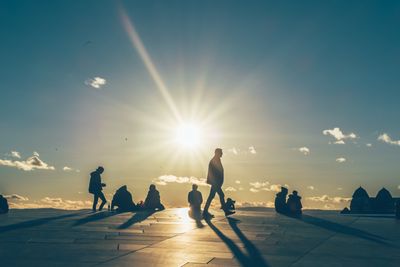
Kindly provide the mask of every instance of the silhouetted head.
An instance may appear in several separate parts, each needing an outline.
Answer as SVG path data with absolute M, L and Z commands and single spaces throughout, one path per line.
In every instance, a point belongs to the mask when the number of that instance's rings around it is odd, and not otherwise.
M 149 187 L 150 192 L 151 191 L 156 190 L 156 186 L 153 184 L 152 183 Z
M 121 187 L 120 190 L 127 191 L 127 186 L 125 185 Z
M 236 201 L 230 198 L 229 199 L 228 197 L 226 202 L 229 203 L 235 203 Z
M 296 196 L 298 195 L 298 192 L 295 190 L 291 193 Z
M 101 166 L 99 166 L 96 171 L 101 174 L 102 173 L 104 172 L 104 168 Z
M 223 154 L 222 149 L 220 148 L 216 148 L 215 151 L 215 156 L 221 158 Z
M 284 187 L 281 187 L 281 192 L 285 194 L 289 193 L 288 192 L 288 189 Z
M 198 187 L 198 185 L 197 184 L 193 184 L 192 187 L 193 191 L 197 191 Z

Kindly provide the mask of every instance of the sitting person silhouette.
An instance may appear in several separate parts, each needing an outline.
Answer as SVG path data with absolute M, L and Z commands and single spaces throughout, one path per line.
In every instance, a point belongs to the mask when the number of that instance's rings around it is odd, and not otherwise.
M 226 203 L 226 208 L 231 211 L 234 211 L 235 209 L 235 203 L 236 201 L 230 198 L 227 198 Z
M 121 187 L 115 192 L 115 193 L 112 200 L 111 206 L 111 210 L 113 211 L 115 206 L 117 206 L 118 207 L 116 211 L 119 212 L 133 211 L 136 210 L 136 206 L 133 201 L 131 193 L 127 190 L 127 186 L 125 185 Z
M 6 198 L 4 198 L 1 194 L 0 197 L 0 214 L 3 214 L 8 213 L 9 209 L 8 202 Z
M 101 211 L 106 203 L 107 203 L 107 201 L 102 191 L 102 188 L 106 186 L 106 184 L 101 182 L 101 175 L 104 171 L 103 167 L 99 166 L 95 171 L 90 174 L 89 191 L 88 189 L 89 193 L 90 193 L 94 195 L 93 207 L 92 208 L 93 212 L 95 212 L 99 197 L 102 201 L 102 202 L 99 208 L 99 211 Z
M 160 199 L 160 195 L 158 190 L 156 190 L 156 186 L 153 184 L 151 184 L 144 204 L 145 209 L 154 210 L 163 210 L 166 208 L 161 204 Z
M 188 201 L 190 206 L 189 215 L 192 218 L 197 219 L 201 219 L 201 205 L 203 201 L 203 199 L 202 195 L 200 191 L 198 191 L 198 186 L 197 184 L 193 184 L 192 187 L 192 192 L 191 190 L 188 194 Z
M 301 198 L 302 197 L 298 196 L 298 192 L 295 189 L 289 196 L 287 202 L 288 213 L 293 216 L 300 216 L 302 213 L 302 209 Z
M 400 200 L 397 200 L 395 204 L 395 215 L 396 219 L 400 219 Z
M 288 193 L 288 189 L 284 187 L 281 187 L 281 192 L 280 192 L 276 194 L 275 203 L 275 208 L 276 212 L 285 214 L 288 210 L 286 202 L 286 197 Z

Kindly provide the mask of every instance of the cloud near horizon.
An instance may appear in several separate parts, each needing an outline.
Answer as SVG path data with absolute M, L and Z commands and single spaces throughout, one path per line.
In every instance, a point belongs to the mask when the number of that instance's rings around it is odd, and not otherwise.
M 196 184 L 200 186 L 208 186 L 208 185 L 205 178 L 198 178 L 193 176 L 187 177 L 180 177 L 173 175 L 162 175 L 152 181 L 158 185 L 166 185 L 169 183 L 189 184 Z
M 55 167 L 48 164 L 43 161 L 39 158 L 39 154 L 37 152 L 33 152 L 33 156 L 29 157 L 25 160 L 16 160 L 0 159 L 0 166 L 4 166 L 16 168 L 25 171 L 31 171 L 36 169 L 41 170 L 55 170 Z
M 70 210 L 85 209 L 91 208 L 92 204 L 92 201 L 72 200 L 65 200 L 61 198 L 45 197 L 37 201 L 28 202 L 26 197 L 18 196 L 20 198 L 11 198 L 9 203 L 11 208 L 18 209 L 41 208 L 50 208 Z M 14 194 L 10 196 L 14 196 Z
M 382 133 L 384 134 L 379 135 L 378 140 L 388 144 L 393 145 L 400 146 L 400 140 L 392 140 L 392 138 L 386 133 Z
M 265 191 L 280 192 L 282 185 L 280 184 L 269 184 L 271 183 L 267 181 L 263 182 L 258 182 L 251 182 L 249 183 L 251 187 L 249 190 L 250 190 L 250 192 L 256 193 L 260 191 Z M 284 186 L 289 187 L 289 186 L 285 184 Z
M 307 156 L 308 155 L 310 154 L 310 149 L 307 147 L 300 147 L 298 150 L 298 151 Z
M 4 195 L 3 197 L 11 201 L 15 200 L 22 201 L 28 201 L 29 199 L 29 198 L 16 194 L 13 194 L 9 195 Z
M 329 135 L 335 138 L 336 142 L 335 140 L 334 144 L 345 144 L 345 140 L 348 139 L 356 139 L 357 137 L 358 136 L 354 133 L 345 134 L 341 131 L 339 127 L 334 127 L 336 128 L 323 130 L 323 134 L 325 135 Z
M 340 197 L 336 196 L 337 197 L 331 197 L 328 195 L 321 195 L 323 196 L 319 196 L 307 197 L 306 199 L 311 201 L 320 202 L 330 202 L 335 204 L 346 203 L 351 201 L 351 198 Z
M 106 79 L 96 76 L 98 77 L 91 78 L 86 80 L 85 83 L 86 85 L 96 89 L 100 89 L 102 87 L 107 83 Z
M 347 161 L 346 158 L 342 157 L 340 157 L 336 159 L 336 162 L 341 163 L 343 163 Z

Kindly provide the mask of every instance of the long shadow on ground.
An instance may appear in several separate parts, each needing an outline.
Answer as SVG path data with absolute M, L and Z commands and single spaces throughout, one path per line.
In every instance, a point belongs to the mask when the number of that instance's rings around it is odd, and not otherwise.
M 226 236 L 208 219 L 206 221 L 209 226 L 228 247 L 235 256 L 242 266 L 249 266 L 269 267 L 268 263 L 264 260 L 262 256 L 258 250 L 247 238 L 241 231 L 237 225 L 240 221 L 232 218 L 228 218 L 228 222 L 232 229 L 243 243 L 248 254 L 243 253 L 239 247 L 229 238 Z
M 363 239 L 388 246 L 393 246 L 393 245 L 385 241 L 385 238 L 378 235 L 373 234 L 363 230 L 337 223 L 324 219 L 303 214 L 301 217 L 295 217 L 287 216 L 296 219 L 309 224 L 323 228 L 330 231 L 336 232 L 342 234 L 354 236 Z
M 77 220 L 73 225 L 74 226 L 79 226 L 87 223 L 96 221 L 100 220 L 113 216 L 117 215 L 119 213 L 113 212 L 104 211 L 102 212 L 94 213 L 90 215 L 83 218 Z
M 77 212 L 79 213 L 65 214 L 67 215 L 54 216 L 36 219 L 17 223 L 9 225 L 1 226 L 0 227 L 0 233 L 1 233 L 13 230 L 17 230 L 25 228 L 33 227 L 42 225 L 51 222 L 51 221 L 63 219 L 75 216 L 81 215 L 83 213 L 81 212 Z
M 156 212 L 152 210 L 153 211 L 141 211 L 137 212 L 128 220 L 119 226 L 117 229 L 126 229 L 130 227 L 130 226 L 134 224 L 142 221 L 147 219 L 150 216 Z

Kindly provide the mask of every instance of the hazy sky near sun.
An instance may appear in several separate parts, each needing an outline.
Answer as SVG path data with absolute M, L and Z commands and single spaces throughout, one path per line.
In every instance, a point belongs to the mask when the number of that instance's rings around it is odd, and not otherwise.
M 387 1 L 106 1 L 0 1 L 0 194 L 21 196 L 18 203 L 53 203 L 91 200 L 87 187 L 90 172 L 100 165 L 105 167 L 103 178 L 107 184 L 106 193 L 111 195 L 120 185 L 127 184 L 136 201 L 144 198 L 149 184 L 156 181 L 164 202 L 170 205 L 186 205 L 186 194 L 190 189 L 192 181 L 202 181 L 206 174 L 208 163 L 216 147 L 223 147 L 227 195 L 247 205 L 266 205 L 273 200 L 277 186 L 287 184 L 290 190 L 298 189 L 306 207 L 331 208 L 343 207 L 355 188 L 361 185 L 373 196 L 383 185 L 395 195 L 399 195 L 400 176 L 398 161 L 400 154 L 399 96 L 400 72 L 400 3 Z M 192 125 L 198 137 L 198 146 L 176 141 L 181 125 Z M 209 188 L 200 186 L 205 198 Z

